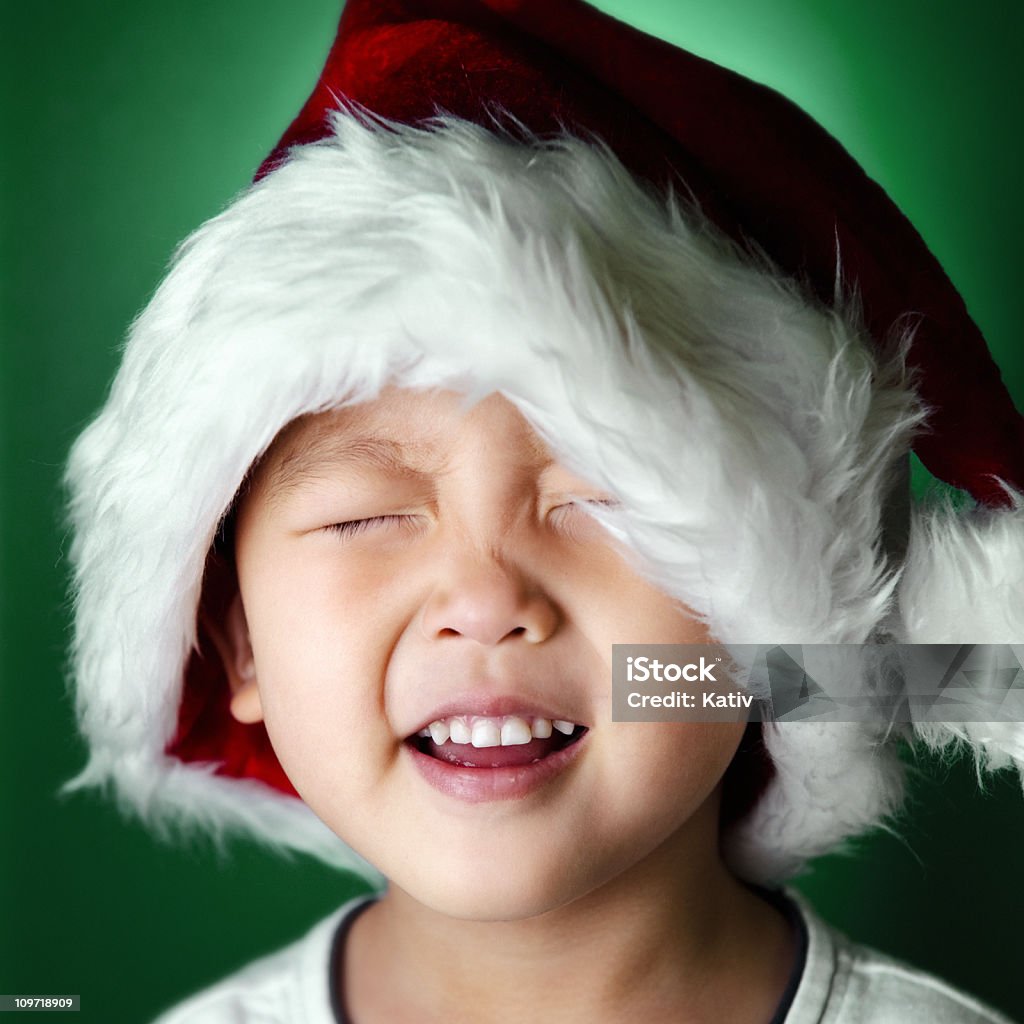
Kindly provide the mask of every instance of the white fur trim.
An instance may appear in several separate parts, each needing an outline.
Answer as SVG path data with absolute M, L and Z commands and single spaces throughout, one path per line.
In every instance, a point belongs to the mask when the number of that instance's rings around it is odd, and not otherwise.
M 356 873 L 376 888 L 384 888 L 385 880 L 372 866 L 343 843 L 299 799 L 284 797 L 261 783 L 245 779 L 230 779 L 213 774 L 215 765 L 185 764 L 173 757 L 155 757 L 151 746 L 134 757 L 125 755 L 117 766 L 103 763 L 104 749 L 92 757 L 86 769 L 63 787 L 63 793 L 115 782 L 114 794 L 123 812 L 136 814 L 163 840 L 200 833 L 212 840 L 219 851 L 224 850 L 228 833 L 235 831 L 250 834 L 282 856 L 297 852 L 308 854 L 334 866 Z
M 1024 665 L 1024 494 L 1003 485 L 1011 504 L 1005 509 L 975 507 L 960 512 L 948 501 L 914 512 L 909 547 L 898 595 L 903 642 L 912 643 L 962 643 L 1012 645 L 1019 662 Z M 933 750 L 952 752 L 964 747 L 974 755 L 978 771 L 1015 767 L 1024 781 L 1024 723 L 1017 721 L 950 723 L 915 723 L 915 733 Z M 1006 695 L 1004 682 L 996 674 L 975 679 L 979 702 L 997 706 Z
M 899 808 L 903 791 L 903 774 L 895 748 L 886 744 L 884 738 L 859 723 L 809 721 L 765 725 L 765 742 L 778 777 L 758 801 L 750 817 L 726 840 L 725 853 L 734 872 L 753 881 L 768 882 L 797 874 L 806 860 L 833 850 L 845 840 L 881 823 Z
M 303 148 L 191 237 L 132 332 L 108 402 L 73 448 L 68 469 L 76 609 L 74 663 L 79 721 L 92 753 L 80 783 L 113 781 L 125 801 L 149 818 L 195 816 L 337 860 L 345 854 L 292 799 L 171 762 L 161 753 L 174 731 L 185 662 L 194 643 L 203 566 L 217 527 L 249 467 L 296 415 L 372 398 L 385 383 L 463 390 L 470 401 L 499 390 L 516 404 L 565 463 L 623 499 L 622 512 L 601 511 L 600 518 L 637 553 L 638 568 L 704 616 L 717 636 L 732 642 L 862 643 L 885 619 L 895 583 L 880 546 L 881 499 L 921 417 L 898 356 L 884 364 L 870 356 L 854 315 L 817 310 L 795 287 L 739 253 L 696 218 L 645 193 L 611 155 L 576 140 L 526 147 L 464 122 L 441 122 L 429 130 L 374 125 L 337 113 L 333 138 Z M 769 731 L 767 747 L 780 770 L 768 793 L 731 839 L 746 876 L 763 882 L 875 821 L 894 803 L 899 781 L 870 729 L 796 724 Z

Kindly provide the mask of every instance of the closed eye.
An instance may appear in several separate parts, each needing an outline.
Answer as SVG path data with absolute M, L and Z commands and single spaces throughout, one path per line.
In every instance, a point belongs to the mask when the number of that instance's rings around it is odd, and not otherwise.
M 346 536 L 352 536 L 374 528 L 387 527 L 401 525 L 412 517 L 393 514 L 389 514 L 330 524 L 324 529 Z
M 613 508 L 621 507 L 621 503 L 618 499 L 602 497 L 603 498 L 581 498 L 572 500 L 556 507 L 559 509 L 571 509 L 589 506 L 599 506 Z
M 601 507 L 617 508 L 622 504 L 615 499 L 603 498 L 581 498 L 558 505 L 552 511 L 554 524 L 567 536 L 573 540 L 584 542 L 594 538 L 593 529 L 599 529 L 597 522 L 588 512 L 588 508 Z

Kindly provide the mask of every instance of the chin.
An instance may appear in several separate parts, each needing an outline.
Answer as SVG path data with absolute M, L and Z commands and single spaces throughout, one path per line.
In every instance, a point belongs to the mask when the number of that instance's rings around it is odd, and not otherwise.
M 401 861 L 389 855 L 378 866 L 393 884 L 419 903 L 436 912 L 460 920 L 486 922 L 521 921 L 557 911 L 614 883 L 625 883 L 651 852 L 660 848 L 676 834 L 667 828 L 644 829 L 624 825 L 616 835 L 591 833 L 585 845 L 579 844 L 577 828 L 567 822 L 562 829 L 548 821 L 543 829 L 532 828 L 522 820 L 511 830 L 492 821 L 489 832 L 482 834 L 485 824 L 471 830 L 455 828 L 442 837 L 422 830 L 402 844 L 409 854 Z
M 465 859 L 436 858 L 435 866 L 424 862 L 413 876 L 392 881 L 417 901 L 435 911 L 460 920 L 490 922 L 525 920 L 561 908 L 595 887 L 589 880 L 568 875 L 564 861 L 559 865 L 541 867 L 525 863 L 521 857 L 513 867 L 508 856 L 491 858 L 489 862 L 467 863 Z
M 524 921 L 556 910 L 573 900 L 563 892 L 556 894 L 525 892 L 494 891 L 473 893 L 462 892 L 456 893 L 441 891 L 433 898 L 423 898 L 419 901 L 437 912 L 458 920 L 488 923 Z

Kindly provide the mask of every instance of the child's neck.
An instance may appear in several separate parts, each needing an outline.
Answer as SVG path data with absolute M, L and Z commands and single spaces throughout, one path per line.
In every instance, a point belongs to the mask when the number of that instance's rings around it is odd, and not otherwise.
M 696 856 L 691 836 L 673 838 L 628 871 L 602 887 L 563 906 L 520 921 L 487 922 L 458 920 L 436 912 L 396 888 L 358 918 L 350 932 L 343 970 L 346 1002 L 353 1024 L 415 1019 L 420 1024 L 464 1019 L 485 1024 L 522 1023 L 525 1014 L 572 1024 L 575 1020 L 596 1024 L 619 1022 L 762 1022 L 770 1020 L 792 970 L 796 943 L 783 916 L 726 871 L 712 842 L 703 856 Z

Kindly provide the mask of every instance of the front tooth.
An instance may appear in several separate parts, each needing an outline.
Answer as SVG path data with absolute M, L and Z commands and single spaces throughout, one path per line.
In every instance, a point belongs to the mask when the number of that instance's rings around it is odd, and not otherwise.
M 469 744 L 471 741 L 471 733 L 469 727 L 464 718 L 454 717 L 449 720 L 450 739 L 453 743 L 460 744 Z
M 529 743 L 533 737 L 530 726 L 524 719 L 513 716 L 504 718 L 501 728 L 500 736 L 501 746 L 518 745 Z
M 472 745 L 477 748 L 501 746 L 501 734 L 497 725 L 492 719 L 475 719 L 472 729 Z
M 554 720 L 552 724 L 555 729 L 564 734 L 567 735 L 571 734 L 575 728 L 574 723 L 562 720 Z
M 444 743 L 449 739 L 450 733 L 449 723 L 439 720 L 431 723 L 428 728 L 428 733 L 431 737 L 434 743 L 440 745 Z
M 532 735 L 536 738 L 542 739 L 551 737 L 552 731 L 552 721 L 545 718 L 534 718 L 532 725 Z

